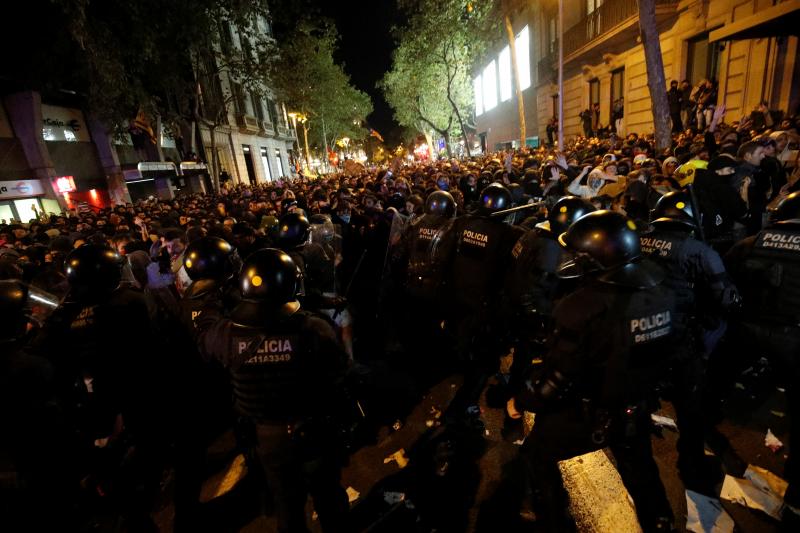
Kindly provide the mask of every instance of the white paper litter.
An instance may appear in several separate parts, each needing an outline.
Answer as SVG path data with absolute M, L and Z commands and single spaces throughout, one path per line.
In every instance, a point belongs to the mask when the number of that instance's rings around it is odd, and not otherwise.
M 721 499 L 727 500 L 752 509 L 759 510 L 780 521 L 783 505 L 783 499 L 788 483 L 774 474 L 760 467 L 749 465 L 742 479 L 726 475 L 720 496 Z
M 774 453 L 781 449 L 783 446 L 783 444 L 771 431 L 769 428 L 765 437 L 765 446 L 767 447 Z
M 678 432 L 677 423 L 672 418 L 660 415 L 653 413 L 651 416 L 651 420 L 658 426 Z
M 687 489 L 686 494 L 687 513 L 686 530 L 695 533 L 731 533 L 734 528 L 734 522 L 730 515 L 724 509 L 718 499 L 709 497 Z
M 392 505 L 396 504 L 405 500 L 405 494 L 401 492 L 385 491 L 384 494 L 384 499 L 388 504 Z

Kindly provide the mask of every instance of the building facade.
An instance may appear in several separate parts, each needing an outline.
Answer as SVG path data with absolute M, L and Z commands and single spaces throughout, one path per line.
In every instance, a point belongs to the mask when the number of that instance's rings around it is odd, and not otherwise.
M 656 0 L 656 15 L 666 80 L 686 80 L 693 86 L 705 78 L 718 82 L 718 104 L 726 104 L 726 121 L 733 122 L 748 114 L 763 100 L 771 110 L 794 113 L 800 103 L 798 49 L 798 38 L 791 34 L 792 21 L 799 22 L 800 2 L 765 0 Z M 583 134 L 579 114 L 593 104 L 599 104 L 601 125 L 611 124 L 613 103 L 622 97 L 624 104 L 622 131 L 647 133 L 654 129 L 643 47 L 639 35 L 637 0 L 564 0 L 563 54 L 564 58 L 564 139 Z M 514 29 L 527 25 L 530 32 L 530 57 L 531 87 L 524 91 L 528 138 L 546 139 L 547 122 L 557 113 L 558 2 L 547 0 L 532 5 L 515 15 Z M 476 116 L 479 135 L 485 135 L 490 150 L 519 137 L 515 95 L 508 101 Z
M 23 89 L 23 85 L 6 79 L 0 86 L 0 221 L 28 221 L 43 212 L 55 213 L 74 208 L 99 208 L 149 197 L 169 199 L 183 193 L 210 192 L 212 184 L 208 176 L 212 153 L 211 131 L 205 123 L 195 124 L 192 143 L 172 138 L 157 116 L 148 120 L 154 136 L 143 144 L 128 133 L 114 135 L 109 127 L 92 117 L 82 106 L 83 97 L 67 90 L 44 93 Z M 244 93 L 225 72 L 219 72 L 214 81 L 215 88 L 236 96 L 228 101 L 225 119 L 215 128 L 214 136 L 220 167 L 233 183 L 255 184 L 293 176 L 292 156 L 296 139 L 284 106 L 274 100 L 267 88 L 260 95 Z M 242 50 L 239 34 L 231 28 L 229 34 L 232 44 Z M 268 21 L 259 20 L 259 31 L 269 32 Z M 213 94 L 207 86 L 203 94 Z

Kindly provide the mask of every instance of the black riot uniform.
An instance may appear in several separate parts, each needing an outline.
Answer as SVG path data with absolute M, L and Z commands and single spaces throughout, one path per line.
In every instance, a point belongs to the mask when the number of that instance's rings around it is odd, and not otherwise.
M 737 333 L 731 347 L 737 353 L 729 354 L 739 360 L 750 360 L 765 353 L 785 384 L 789 414 L 792 420 L 790 442 L 800 442 L 800 426 L 794 418 L 800 413 L 800 391 L 797 386 L 800 378 L 800 191 L 786 197 L 771 214 L 771 224 L 756 235 L 739 242 L 725 255 L 725 262 L 742 294 L 743 312 L 730 332 Z M 800 509 L 800 469 L 797 454 L 792 450 L 786 463 L 784 478 L 790 483 L 785 498 L 786 503 Z
M 448 191 L 435 191 L 426 198 L 425 214 L 406 228 L 405 235 L 401 240 L 401 257 L 407 261 L 404 297 L 400 300 L 404 306 L 402 317 L 405 322 L 405 331 L 414 331 L 414 335 L 404 335 L 403 339 L 408 357 L 412 358 L 411 366 L 420 371 L 420 379 L 435 380 L 439 370 L 445 370 L 448 365 L 448 344 L 444 337 L 441 325 L 446 316 L 447 277 L 445 268 L 454 248 L 454 234 L 449 231 L 453 223 L 457 205 Z
M 69 457 L 72 451 L 71 440 L 60 424 L 52 365 L 43 357 L 30 354 L 25 348 L 27 320 L 26 311 L 29 288 L 18 280 L 1 280 L 0 285 L 0 314 L 3 318 L 0 328 L 0 425 L 3 429 L 3 436 L 0 440 L 0 472 L 4 472 L 4 482 L 0 484 L 0 514 L 3 518 L 4 528 L 10 531 L 47 531 L 77 529 L 77 523 L 71 513 L 75 500 L 78 476 L 72 471 Z
M 505 299 L 514 347 L 514 359 L 511 369 L 510 391 L 515 391 L 523 372 L 533 358 L 543 354 L 535 353 L 535 346 L 540 345 L 550 328 L 553 303 L 559 288 L 557 271 L 564 258 L 564 250 L 558 243 L 557 238 L 577 219 L 596 210 L 592 203 L 576 197 L 568 196 L 560 199 L 548 213 L 548 219 L 522 235 L 512 249 L 510 263 L 506 279 Z
M 165 401 L 166 381 L 169 377 L 164 371 L 166 358 L 154 336 L 148 305 L 143 294 L 120 286 L 122 258 L 108 246 L 86 244 L 70 252 L 64 263 L 70 290 L 64 303 L 51 316 L 34 344 L 34 349 L 52 362 L 56 372 L 56 383 L 83 453 L 75 460 L 88 474 L 90 482 L 109 497 L 134 530 L 154 527 L 148 513 L 158 486 L 168 430 L 166 421 L 172 406 Z
M 333 264 L 335 259 L 329 255 L 329 251 L 318 242 L 309 242 L 309 236 L 311 225 L 308 219 L 302 213 L 289 213 L 280 219 L 278 233 L 278 241 L 280 248 L 290 256 L 301 272 L 301 286 L 300 290 L 303 305 L 308 309 L 317 311 L 325 309 L 341 308 L 344 304 L 343 299 L 333 296 L 329 296 L 336 288 L 331 286 L 334 279 Z
M 243 300 L 232 312 L 229 318 L 224 318 L 210 304 L 198 318 L 199 345 L 202 352 L 219 361 L 230 371 L 236 410 L 255 423 L 258 455 L 274 497 L 279 532 L 306 531 L 305 502 L 310 492 L 324 531 L 346 531 L 347 496 L 339 483 L 340 467 L 335 456 L 336 440 L 330 422 L 331 411 L 338 398 L 337 384 L 341 378 L 347 358 L 337 341 L 334 331 L 327 321 L 301 309 L 296 297 L 298 281 L 296 265 L 286 253 L 273 249 L 265 249 L 254 253 L 245 262 L 239 279 Z
M 692 236 L 698 225 L 689 193 L 671 192 L 660 198 L 651 215 L 651 228 L 639 236 L 642 251 L 668 270 L 665 284 L 676 293 L 676 314 L 674 318 L 693 328 L 685 346 L 675 347 L 681 356 L 674 359 L 672 394 L 668 395 L 676 408 L 680 436 L 678 440 L 679 470 L 687 487 L 700 489 L 715 481 L 702 467 L 704 460 L 703 432 L 704 422 L 703 396 L 705 392 L 706 360 L 727 327 L 723 314 L 739 301 L 738 294 L 728 277 L 723 262 L 715 250 Z
M 488 377 L 496 371 L 499 357 L 505 348 L 503 334 L 504 328 L 498 315 L 500 309 L 503 281 L 513 246 L 519 236 L 519 231 L 490 214 L 511 207 L 511 195 L 501 184 L 493 183 L 481 192 L 480 206 L 476 214 L 466 215 L 455 220 L 451 229 L 455 243 L 455 250 L 451 261 L 449 283 L 452 293 L 451 299 L 453 324 L 457 338 L 458 357 L 465 366 L 464 383 L 449 406 L 449 413 L 457 417 L 475 406 Z
M 211 441 L 223 431 L 235 424 L 230 405 L 230 388 L 227 373 L 217 361 L 204 360 L 195 345 L 196 321 L 209 302 L 220 305 L 225 312 L 230 311 L 241 298 L 233 280 L 242 264 L 235 249 L 226 241 L 218 237 L 206 236 L 190 242 L 183 256 L 183 266 L 192 281 L 178 303 L 182 331 L 172 333 L 176 363 L 181 377 L 178 397 L 183 415 L 176 420 L 175 503 L 175 531 L 190 531 L 200 526 L 199 499 L 202 486 L 206 450 Z
M 444 289 L 443 284 L 446 280 L 444 269 L 444 261 L 449 257 L 453 247 L 453 234 L 448 232 L 452 224 L 456 209 L 455 199 L 446 191 L 434 191 L 426 200 L 425 213 L 420 219 L 407 228 L 407 235 L 404 241 L 408 258 L 406 289 L 416 300 L 430 304 L 439 304 Z
M 188 330 L 194 330 L 194 323 L 208 299 L 215 299 L 221 302 L 225 309 L 231 309 L 237 302 L 239 298 L 234 286 L 230 282 L 237 273 L 242 263 L 233 247 L 226 241 L 218 237 L 207 236 L 196 240 L 189 244 L 183 256 L 184 267 L 192 282 L 186 290 L 180 303 L 182 321 L 186 326 Z
M 614 454 L 620 474 L 635 503 L 640 522 L 646 532 L 669 526 L 672 515 L 652 454 L 649 428 L 650 416 L 655 406 L 654 387 L 669 365 L 673 343 L 680 333 L 674 321 L 674 294 L 659 284 L 664 275 L 661 269 L 641 256 L 635 223 L 621 214 L 598 210 L 578 220 L 559 239 L 560 243 L 576 255 L 575 261 L 561 268 L 565 276 L 573 268 L 586 279 L 581 287 L 561 300 L 554 309 L 555 328 L 544 363 L 531 373 L 522 391 L 509 406 L 509 412 L 516 417 L 523 409 L 536 412 L 536 423 L 521 450 L 531 470 L 531 480 L 535 488 L 537 523 L 541 521 L 547 531 L 567 530 L 557 514 L 566 511 L 566 495 L 562 487 L 557 462 L 587 452 L 609 446 Z

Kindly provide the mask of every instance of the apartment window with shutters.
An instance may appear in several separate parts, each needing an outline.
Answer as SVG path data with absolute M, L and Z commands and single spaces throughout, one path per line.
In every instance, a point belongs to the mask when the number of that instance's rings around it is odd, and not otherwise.
M 624 86 L 624 67 L 616 70 L 612 71 L 611 76 L 611 102 L 612 110 L 615 101 L 624 96 L 623 94 Z
M 598 79 L 593 80 L 589 81 L 589 102 L 591 108 L 594 104 L 600 104 L 600 83 Z
M 687 68 L 687 78 L 692 85 L 696 85 L 703 79 L 712 79 L 717 80 L 719 72 L 719 48 L 717 44 L 708 42 L 708 32 L 688 41 Z

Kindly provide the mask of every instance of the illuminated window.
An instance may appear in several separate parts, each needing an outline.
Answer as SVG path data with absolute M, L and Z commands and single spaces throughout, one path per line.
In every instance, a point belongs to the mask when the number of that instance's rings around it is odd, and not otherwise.
M 475 111 L 476 117 L 481 115 L 483 112 L 483 100 L 482 83 L 482 79 L 480 75 L 474 79 L 474 89 L 475 107 Z
M 46 141 L 52 141 L 56 140 L 52 127 L 44 127 L 42 131 L 43 135 L 43 139 Z
M 496 63 L 493 59 L 483 71 L 483 92 L 484 110 L 488 112 L 497 106 L 497 74 Z
M 515 41 L 520 90 L 524 90 L 531 86 L 530 71 L 530 56 L 529 35 L 528 26 L 525 26 L 522 30 L 516 37 Z
M 66 130 L 63 130 L 65 141 L 76 142 L 77 142 L 77 139 L 74 133 L 70 130 L 64 129 Z
M 509 100 L 512 94 L 511 69 L 511 60 L 510 47 L 506 46 L 501 52 L 499 56 L 499 60 L 498 64 L 499 68 L 500 96 L 500 101 L 503 102 Z

